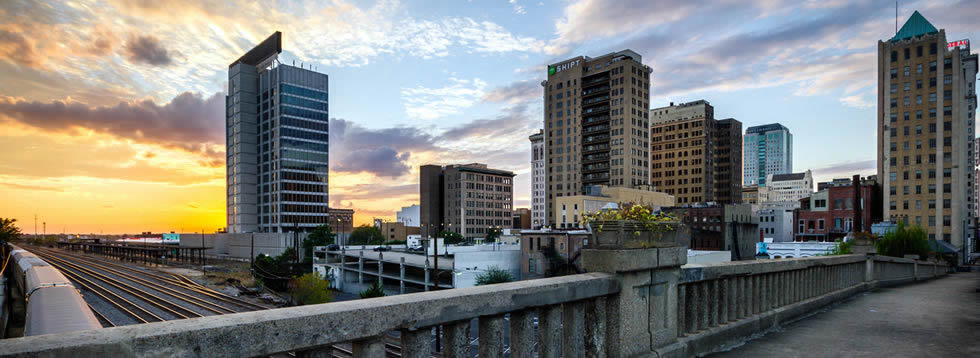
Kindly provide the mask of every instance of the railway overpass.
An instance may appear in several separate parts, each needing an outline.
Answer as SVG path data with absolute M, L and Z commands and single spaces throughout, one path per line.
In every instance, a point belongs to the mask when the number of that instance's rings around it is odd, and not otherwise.
M 539 357 L 575 356 L 618 357 L 648 356 L 684 357 L 726 350 L 762 333 L 802 318 L 802 323 L 822 317 L 814 314 L 829 306 L 866 294 L 873 298 L 881 288 L 902 286 L 893 293 L 977 276 L 973 273 L 930 281 L 947 275 L 948 267 L 937 263 L 879 256 L 852 255 L 738 262 L 687 266 L 684 247 L 625 250 L 587 249 L 582 252 L 583 265 L 589 273 L 487 286 L 427 292 L 361 300 L 172 321 L 0 341 L 0 356 L 210 356 L 225 357 L 264 356 L 284 352 L 296 352 L 301 356 L 326 355 L 329 345 L 349 343 L 354 357 L 384 357 L 387 333 L 399 331 L 403 356 L 426 357 L 433 353 L 432 328 L 442 326 L 442 356 L 469 357 L 478 352 L 480 357 L 526 357 L 537 351 Z M 928 305 L 943 305 L 944 294 L 938 292 Z M 478 346 L 471 350 L 470 330 L 476 331 Z M 967 346 L 974 342 L 950 342 Z M 956 317 L 934 317 L 941 321 Z

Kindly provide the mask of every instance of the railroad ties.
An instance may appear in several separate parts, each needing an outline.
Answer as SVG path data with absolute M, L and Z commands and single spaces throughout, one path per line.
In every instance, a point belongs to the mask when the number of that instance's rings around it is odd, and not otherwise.
M 153 272 L 134 268 L 105 259 L 66 253 L 55 250 L 34 247 L 28 249 L 59 270 L 80 288 L 98 298 L 87 301 L 104 326 L 110 326 L 188 318 L 265 309 L 269 307 L 249 302 L 206 287 L 184 277 Z
M 80 289 L 93 312 L 104 327 L 171 320 L 267 309 L 273 308 L 240 299 L 202 285 L 182 275 L 170 274 L 132 267 L 121 262 L 134 261 L 131 257 L 112 253 L 124 253 L 118 249 L 107 245 L 97 249 L 89 247 L 88 253 L 105 255 L 110 257 L 101 257 L 38 247 L 25 248 L 59 270 Z M 388 334 L 385 341 L 386 357 L 401 357 L 400 339 L 395 335 Z M 337 358 L 353 357 L 352 347 L 347 343 L 331 346 L 329 356 Z M 273 356 L 280 357 L 306 356 L 305 354 L 285 353 Z M 441 357 L 438 352 L 432 357 Z

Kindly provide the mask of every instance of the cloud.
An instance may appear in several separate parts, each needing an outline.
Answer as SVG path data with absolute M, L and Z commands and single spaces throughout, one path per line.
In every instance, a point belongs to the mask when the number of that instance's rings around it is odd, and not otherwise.
M 50 187 L 31 185 L 25 185 L 13 183 L 0 183 L 1 185 L 16 189 L 22 190 L 45 191 L 62 192 L 65 190 L 62 188 Z
M 444 132 L 439 136 L 439 140 L 446 141 L 458 141 L 473 142 L 478 138 L 482 143 L 484 139 L 491 140 L 516 135 L 523 141 L 538 123 L 536 120 L 529 118 L 525 111 L 526 107 L 522 105 L 510 109 L 506 112 L 495 118 L 491 119 L 477 119 L 452 128 Z
M 515 82 L 505 86 L 499 87 L 485 93 L 482 99 L 489 102 L 508 103 L 515 104 L 530 101 L 541 100 L 543 96 L 543 90 L 539 82 L 532 80 L 524 80 Z
M 144 36 L 134 35 L 129 38 L 124 47 L 127 58 L 134 62 L 147 64 L 157 66 L 166 66 L 172 64 L 173 60 L 170 52 L 161 44 L 158 38 L 148 35 Z
M 877 162 L 874 158 L 870 160 L 865 160 L 851 161 L 836 163 L 820 168 L 811 170 L 815 176 L 819 176 L 823 178 L 842 177 L 849 177 L 855 174 L 869 175 L 875 173 L 877 169 Z M 821 179 L 825 181 L 830 179 Z
M 412 151 L 427 151 L 436 149 L 431 136 L 418 129 L 409 127 L 402 127 L 379 129 L 369 129 L 343 119 L 330 119 L 330 167 L 332 172 L 361 173 L 370 173 L 377 176 L 392 177 L 398 177 L 408 173 L 411 169 L 407 163 Z
M 9 31 L 0 29 L 0 57 L 21 65 L 31 67 L 39 67 L 41 64 L 41 60 L 33 42 L 28 40 L 22 33 Z
M 840 101 L 843 105 L 860 109 L 866 109 L 873 108 L 877 105 L 873 101 L 862 94 L 857 94 L 840 98 Z
M 483 97 L 487 83 L 477 77 L 471 80 L 454 78 L 449 78 L 450 85 L 439 88 L 430 88 L 421 86 L 402 89 L 401 93 L 405 106 L 406 113 L 409 118 L 424 120 L 431 120 L 454 114 L 476 103 L 479 98 Z
M 200 94 L 185 92 L 172 99 L 169 103 L 159 105 L 151 100 L 142 100 L 120 103 L 114 106 L 93 107 L 83 103 L 70 101 L 32 102 L 10 97 L 0 97 L 0 118 L 5 117 L 25 125 L 56 133 L 77 134 L 79 130 L 86 130 L 143 143 L 160 145 L 169 148 L 177 148 L 211 157 L 223 157 L 223 150 L 217 149 L 224 144 L 224 111 L 225 101 L 224 94 L 220 92 L 206 98 Z

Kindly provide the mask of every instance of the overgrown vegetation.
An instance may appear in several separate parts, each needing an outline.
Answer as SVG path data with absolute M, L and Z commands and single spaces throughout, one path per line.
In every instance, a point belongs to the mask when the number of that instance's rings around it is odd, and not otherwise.
M 476 285 L 480 286 L 487 285 L 510 282 L 513 281 L 513 277 L 510 272 L 502 269 L 496 266 L 489 266 L 486 272 L 477 275 L 476 280 Z
M 444 244 L 449 245 L 454 245 L 458 244 L 463 243 L 465 239 L 460 233 L 449 231 L 443 231 L 438 234 L 438 238 L 443 238 Z
M 363 291 L 359 294 L 362 299 L 365 298 L 382 297 L 386 296 L 385 291 L 384 293 L 383 287 L 380 280 L 373 283 L 369 288 Z
M 896 229 L 885 234 L 884 237 L 876 241 L 875 244 L 878 254 L 887 256 L 900 257 L 907 255 L 918 255 L 923 259 L 927 257 L 930 251 L 927 232 L 920 227 L 914 226 L 907 228 L 903 222 L 900 221 Z
M 353 245 L 379 245 L 384 244 L 384 237 L 381 232 L 377 227 L 365 225 L 355 228 L 350 235 L 349 243 Z
M 283 253 L 275 257 L 261 254 L 256 257 L 252 269 L 252 273 L 259 282 L 272 289 L 278 291 L 286 291 L 289 280 L 294 276 L 302 274 L 306 264 L 295 264 L 297 258 L 296 251 L 292 248 L 287 248 Z
M 843 255 L 852 254 L 851 246 L 852 246 L 851 242 L 846 242 L 838 239 L 834 241 L 836 245 L 835 245 L 831 251 L 824 254 L 816 255 L 819 256 L 828 256 Z
M 672 230 L 671 226 L 667 225 L 668 222 L 676 221 L 676 219 L 670 215 L 663 213 L 657 213 L 651 206 L 632 203 L 621 203 L 618 209 L 601 210 L 593 213 L 588 213 L 582 216 L 582 225 L 591 224 L 591 229 L 601 233 L 604 223 L 608 221 L 631 221 L 641 224 L 647 231 L 656 232 L 664 232 Z M 598 223 L 598 227 L 594 226 Z
M 326 303 L 332 300 L 333 295 L 329 288 L 329 281 L 323 278 L 315 272 L 310 272 L 289 281 L 289 289 L 294 305 L 302 305 Z
M 576 258 L 566 258 L 558 253 L 557 249 L 550 245 L 541 248 L 541 251 L 548 261 L 548 266 L 545 270 L 545 277 L 551 277 L 568 275 L 580 273 L 577 267 L 572 263 Z

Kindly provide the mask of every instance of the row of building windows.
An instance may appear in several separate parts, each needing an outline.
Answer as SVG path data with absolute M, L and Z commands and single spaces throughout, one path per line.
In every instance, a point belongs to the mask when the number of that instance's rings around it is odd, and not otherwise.
M 300 87 L 284 83 L 281 85 L 283 93 L 287 93 L 309 98 L 315 99 L 323 101 L 328 101 L 328 93 L 326 92 L 310 89 Z

